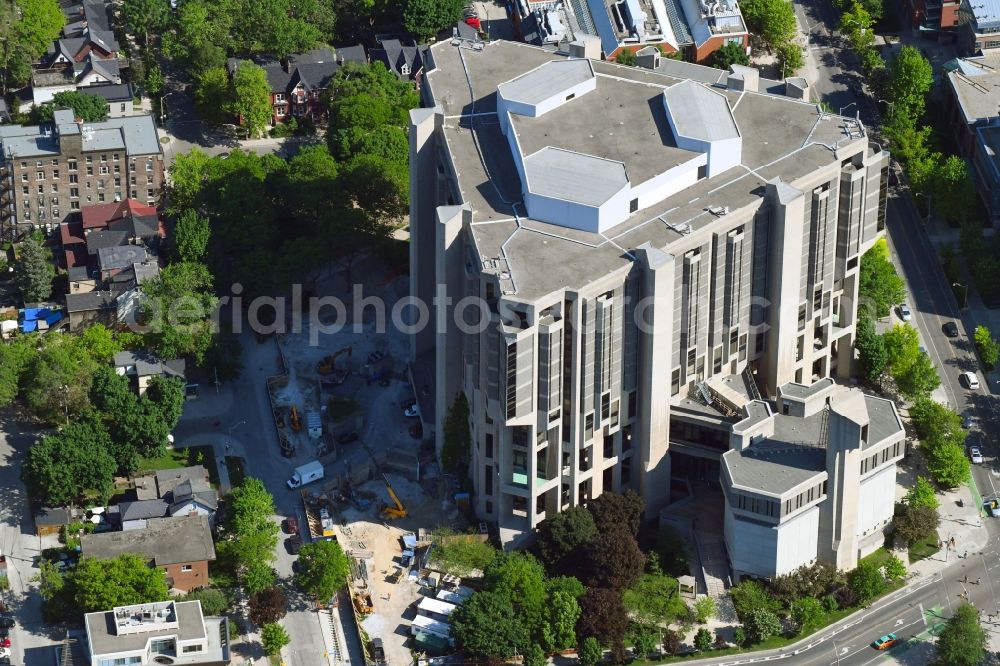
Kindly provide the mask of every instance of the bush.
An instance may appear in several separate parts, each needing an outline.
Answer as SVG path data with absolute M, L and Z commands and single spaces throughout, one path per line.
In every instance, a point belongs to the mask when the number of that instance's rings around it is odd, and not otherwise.
M 698 629 L 694 639 L 695 648 L 699 651 L 704 652 L 711 649 L 713 640 L 711 632 L 703 627 Z
M 822 602 L 824 609 L 828 612 L 832 612 L 837 610 L 839 606 L 837 599 L 833 594 L 827 594 L 822 598 Z
M 262 643 L 266 654 L 270 656 L 278 655 L 283 647 L 285 647 L 291 641 L 285 629 L 279 624 L 275 623 L 271 623 L 264 626 L 261 632 Z
M 579 661 L 582 666 L 595 666 L 599 663 L 603 656 L 603 650 L 597 641 L 594 637 L 588 637 L 583 640 L 577 651 Z
M 695 618 L 698 623 L 703 624 L 707 622 L 710 618 L 716 614 L 717 610 L 715 600 L 708 595 L 697 600 L 694 605 Z
M 223 615 L 229 606 L 229 601 L 225 594 L 220 590 L 213 588 L 201 588 L 190 592 L 184 597 L 184 601 L 200 601 L 203 614 L 207 616 L 214 616 Z

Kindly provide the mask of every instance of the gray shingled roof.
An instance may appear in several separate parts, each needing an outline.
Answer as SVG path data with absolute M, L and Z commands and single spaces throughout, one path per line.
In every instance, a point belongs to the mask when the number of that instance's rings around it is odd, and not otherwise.
M 206 515 L 188 515 L 181 517 L 155 518 L 148 519 L 147 528 L 87 535 L 81 537 L 81 549 L 83 557 L 95 557 L 101 559 L 112 559 L 122 554 L 131 553 L 142 556 L 154 562 L 158 566 L 215 559 L 214 544 Z
M 129 502 L 123 502 L 119 504 L 119 511 L 122 522 L 129 521 L 164 517 L 168 515 L 168 504 L 164 501 L 160 499 L 155 499 L 151 500 L 141 500 Z
M 143 247 L 135 245 L 120 245 L 112 247 L 102 247 L 97 251 L 99 264 L 102 270 L 109 270 L 122 269 L 145 261 L 147 257 L 146 251 Z

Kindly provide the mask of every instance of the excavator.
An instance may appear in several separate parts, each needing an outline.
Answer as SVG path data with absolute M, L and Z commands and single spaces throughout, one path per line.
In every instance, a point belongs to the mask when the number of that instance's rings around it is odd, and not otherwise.
M 351 358 L 353 351 L 351 346 L 347 346 L 334 353 L 323 358 L 317 365 L 317 371 L 322 375 L 326 375 L 335 371 L 335 362 L 337 358 L 346 353 Z
M 296 406 L 292 404 L 290 411 L 290 421 L 292 430 L 298 432 L 302 430 L 302 421 Z
M 383 504 L 381 508 L 381 514 L 385 519 L 390 520 L 405 518 L 407 515 L 407 510 L 398 497 L 386 475 L 383 472 L 382 476 L 389 496 L 394 505 Z

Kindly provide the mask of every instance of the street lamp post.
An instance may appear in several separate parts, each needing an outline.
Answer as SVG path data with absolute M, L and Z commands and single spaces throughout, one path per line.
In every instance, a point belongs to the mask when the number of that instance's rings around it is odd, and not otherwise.
M 967 309 L 967 298 L 968 286 L 960 283 L 952 283 L 953 288 L 959 287 L 963 289 L 963 299 L 961 309 Z
M 67 426 L 69 425 L 68 412 L 68 397 L 69 389 L 68 385 L 64 385 L 61 387 L 64 393 L 63 403 L 64 411 L 65 422 Z
M 887 104 L 889 107 L 889 111 L 890 115 L 892 115 L 894 110 L 894 102 L 882 99 L 878 99 L 877 101 L 881 103 Z
M 853 106 L 856 106 L 857 102 L 852 102 L 840 108 L 838 115 L 843 115 L 843 110 L 848 109 Z

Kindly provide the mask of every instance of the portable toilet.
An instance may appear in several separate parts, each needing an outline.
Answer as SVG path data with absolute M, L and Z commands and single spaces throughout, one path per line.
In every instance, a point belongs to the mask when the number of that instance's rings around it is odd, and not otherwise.
M 318 412 L 308 412 L 306 416 L 306 423 L 309 437 L 313 439 L 320 439 L 322 436 L 322 430 L 321 417 Z

